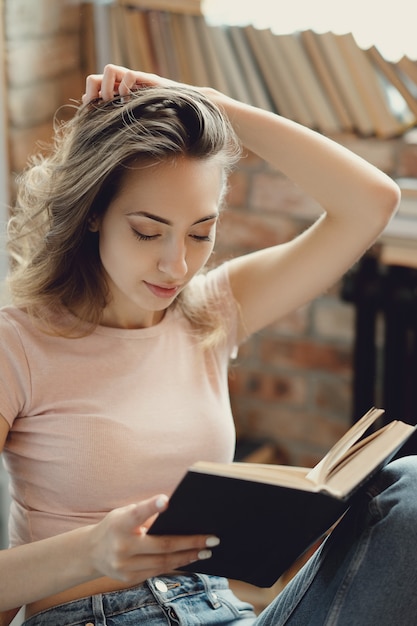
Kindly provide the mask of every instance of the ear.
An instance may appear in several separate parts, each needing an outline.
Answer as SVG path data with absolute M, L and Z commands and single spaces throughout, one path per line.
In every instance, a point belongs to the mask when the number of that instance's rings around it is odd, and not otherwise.
M 93 215 L 88 218 L 88 228 L 90 232 L 98 232 L 99 228 L 99 220 L 97 216 L 95 215 Z

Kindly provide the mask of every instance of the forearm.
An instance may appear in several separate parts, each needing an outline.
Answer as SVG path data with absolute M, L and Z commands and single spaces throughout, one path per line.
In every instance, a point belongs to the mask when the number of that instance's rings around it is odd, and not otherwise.
M 144 501 L 113 510 L 98 523 L 46 539 L 0 552 L 0 611 L 5 611 L 49 597 L 87 582 L 103 577 L 122 582 L 126 587 L 138 584 L 150 577 L 173 570 L 199 559 L 209 558 L 211 553 L 205 547 L 212 545 L 213 538 L 206 535 L 160 537 L 148 535 L 146 531 L 155 516 L 167 507 L 168 498 L 162 494 Z
M 91 565 L 89 538 L 90 526 L 67 533 L 0 552 L 0 611 L 6 611 L 52 595 L 97 577 Z
M 346 212 L 375 213 L 388 220 L 399 202 L 399 191 L 394 181 L 375 167 L 342 146 L 318 133 L 277 115 L 243 104 L 212 90 L 206 90 L 211 98 L 225 110 L 244 146 L 264 159 L 301 187 L 308 194 L 317 200 L 326 211 L 336 216 L 343 216 Z

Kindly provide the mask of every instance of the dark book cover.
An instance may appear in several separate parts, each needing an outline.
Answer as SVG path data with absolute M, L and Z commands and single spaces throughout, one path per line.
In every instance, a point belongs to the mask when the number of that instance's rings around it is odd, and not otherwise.
M 240 580 L 262 587 L 272 586 L 280 576 L 302 554 L 333 525 L 349 506 L 348 501 L 343 501 L 323 493 L 315 493 L 268 484 L 189 471 L 172 496 L 168 510 L 160 515 L 150 529 L 149 534 L 212 534 L 220 537 L 220 545 L 213 549 L 213 556 L 209 559 L 196 562 L 182 568 L 182 570 L 217 575 Z
M 417 452 L 417 426 L 411 426 L 402 433 L 402 442 L 392 445 L 388 442 L 386 456 L 377 462 L 372 453 L 372 438 L 369 447 L 362 447 L 363 475 L 345 497 L 338 497 L 323 491 L 312 491 L 236 477 L 231 478 L 190 468 L 172 495 L 168 509 L 159 515 L 149 530 L 149 534 L 168 535 L 207 534 L 219 536 L 220 545 L 214 548 L 211 558 L 183 566 L 181 570 L 217 575 L 247 582 L 260 587 L 271 587 L 289 567 L 339 520 L 378 471 L 392 459 Z

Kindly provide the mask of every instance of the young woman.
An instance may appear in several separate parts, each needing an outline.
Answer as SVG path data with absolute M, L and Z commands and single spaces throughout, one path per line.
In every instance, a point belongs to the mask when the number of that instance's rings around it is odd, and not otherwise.
M 224 578 L 179 573 L 180 566 L 209 556 L 220 540 L 213 536 L 155 537 L 146 532 L 155 515 L 167 506 L 169 496 L 187 467 L 196 460 L 232 461 L 234 448 L 234 431 L 227 390 L 227 365 L 237 346 L 252 334 L 318 295 L 335 282 L 375 240 L 396 210 L 400 195 L 393 181 L 368 163 L 324 137 L 276 115 L 237 102 L 211 89 L 193 88 L 109 64 L 102 75 L 89 76 L 82 104 L 68 124 L 58 129 L 54 151 L 46 158 L 35 161 L 21 179 L 17 204 L 10 222 L 11 290 L 15 304 L 1 311 L 0 444 L 11 482 L 10 549 L 0 552 L 0 610 L 5 624 L 19 607 L 26 605 L 26 625 L 230 624 L 413 624 L 417 610 L 414 582 L 417 550 L 416 509 L 417 465 L 413 457 L 390 464 L 316 555 L 260 617 L 233 596 Z M 283 172 L 322 205 L 323 213 L 316 223 L 293 241 L 232 260 L 206 273 L 201 272 L 212 252 L 229 170 L 238 158 L 240 143 Z

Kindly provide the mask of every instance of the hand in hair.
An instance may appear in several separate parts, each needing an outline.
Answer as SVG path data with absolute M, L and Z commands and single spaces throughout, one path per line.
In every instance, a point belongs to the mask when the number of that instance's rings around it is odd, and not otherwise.
M 97 98 L 105 100 L 110 100 L 117 95 L 125 96 L 141 87 L 160 86 L 179 86 L 178 82 L 163 78 L 155 74 L 151 74 L 139 71 L 135 71 L 124 67 L 111 64 L 107 64 L 104 69 L 103 74 L 99 74 L 89 75 L 86 80 L 86 91 L 82 98 L 84 105 Z

